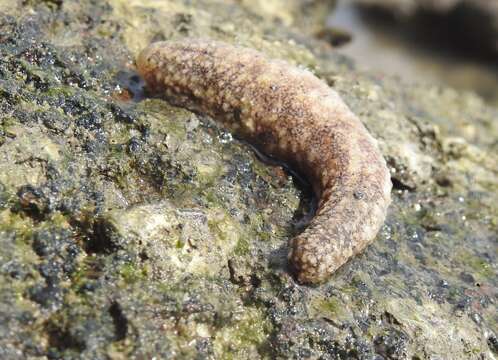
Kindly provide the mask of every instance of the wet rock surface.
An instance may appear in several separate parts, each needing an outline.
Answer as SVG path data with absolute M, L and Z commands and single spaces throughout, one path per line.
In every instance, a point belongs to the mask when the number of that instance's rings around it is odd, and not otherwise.
M 386 75 L 357 72 L 352 63 L 323 44 L 276 23 L 274 16 L 239 4 L 204 1 L 3 1 L 0 9 L 0 359 L 37 358 L 226 358 L 491 359 L 497 356 L 497 142 L 497 112 L 475 96 L 437 87 L 408 85 Z M 210 119 L 145 96 L 133 69 L 133 58 L 151 40 L 200 35 L 251 46 L 314 71 L 338 91 L 376 137 L 392 169 L 395 198 L 385 225 L 369 250 L 341 268 L 328 283 L 315 288 L 296 285 L 286 266 L 287 240 L 295 234 L 310 205 L 309 191 L 295 183 L 281 167 L 262 164 L 248 147 L 235 140 Z

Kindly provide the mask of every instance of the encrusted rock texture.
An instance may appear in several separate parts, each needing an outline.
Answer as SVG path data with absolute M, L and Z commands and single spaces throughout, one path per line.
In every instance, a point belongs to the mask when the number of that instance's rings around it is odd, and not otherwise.
M 291 17 L 301 14 L 299 1 L 285 3 L 287 21 L 278 20 L 278 8 L 258 7 L 260 3 L 179 0 L 151 1 L 21 1 L 0 0 L 0 359 L 50 359 L 203 358 L 240 359 L 301 358 L 346 359 L 492 359 L 498 356 L 497 266 L 498 200 L 497 160 L 498 112 L 474 95 L 436 86 L 406 84 L 396 78 L 356 70 L 354 63 L 308 35 L 309 28 Z M 288 240 L 300 232 L 311 202 L 309 189 L 279 166 L 261 162 L 247 145 L 238 141 L 209 118 L 143 95 L 141 80 L 135 75 L 133 58 L 151 41 L 201 36 L 251 47 L 310 70 L 333 87 L 373 134 L 389 164 L 394 186 L 393 201 L 385 224 L 373 244 L 337 272 L 327 283 L 317 287 L 299 286 L 288 272 L 286 260 Z

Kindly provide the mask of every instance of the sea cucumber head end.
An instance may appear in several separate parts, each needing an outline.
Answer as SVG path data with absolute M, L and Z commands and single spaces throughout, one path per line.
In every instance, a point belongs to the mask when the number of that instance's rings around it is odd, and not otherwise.
M 146 83 L 149 84 L 153 83 L 152 78 L 154 77 L 154 73 L 159 65 L 159 59 L 158 52 L 163 44 L 163 42 L 157 42 L 148 46 L 140 52 L 141 53 L 137 56 L 136 63 L 137 70 L 141 76 L 145 79 Z

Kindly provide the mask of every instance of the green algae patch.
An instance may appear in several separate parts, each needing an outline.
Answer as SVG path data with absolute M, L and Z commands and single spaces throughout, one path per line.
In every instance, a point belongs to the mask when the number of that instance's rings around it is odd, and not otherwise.
M 148 275 L 148 271 L 145 267 L 139 268 L 138 268 L 136 264 L 127 264 L 125 265 L 124 265 L 118 270 L 120 275 L 127 284 L 135 283 L 146 279 Z
M 250 359 L 255 357 L 260 358 L 269 358 L 271 353 L 269 352 L 267 335 L 271 329 L 270 323 L 266 321 L 262 313 L 258 310 L 253 308 L 246 312 L 245 314 L 234 319 L 228 324 L 223 324 L 223 327 L 217 332 L 213 346 L 215 356 L 222 359 Z
M 234 249 L 234 254 L 238 256 L 242 256 L 247 255 L 249 254 L 250 246 L 250 239 L 245 237 L 240 237 L 242 238 L 239 238 L 236 245 Z
M 237 244 L 239 240 L 240 229 L 230 216 L 222 211 L 214 209 L 210 209 L 213 211 L 213 215 L 208 217 L 211 219 L 208 223 L 208 226 L 212 233 L 214 237 L 219 240 L 219 245 L 223 245 L 224 247 L 233 248 L 235 244 Z
M 455 257 L 458 261 L 467 266 L 471 269 L 471 271 L 484 280 L 490 281 L 495 274 L 493 269 L 493 265 L 487 261 L 481 256 L 474 254 L 467 250 L 463 249 L 458 251 Z
M 350 313 L 343 300 L 337 297 L 324 297 L 318 296 L 314 298 L 310 305 L 310 315 L 313 317 L 325 319 L 335 324 L 344 321 L 351 321 L 352 319 Z

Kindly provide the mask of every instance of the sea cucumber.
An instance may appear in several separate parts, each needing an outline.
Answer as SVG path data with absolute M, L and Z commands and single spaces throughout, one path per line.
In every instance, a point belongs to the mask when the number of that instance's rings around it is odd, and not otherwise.
M 289 259 L 299 282 L 305 284 L 321 283 L 353 256 L 361 251 L 373 240 L 384 221 L 389 204 L 392 185 L 388 168 L 375 140 L 334 90 L 307 70 L 293 66 L 282 60 L 271 59 L 256 50 L 207 39 L 185 39 L 153 43 L 141 52 L 137 59 L 137 69 L 144 79 L 149 93 L 162 95 L 173 104 L 207 114 L 221 122 L 228 129 L 270 156 L 280 159 L 307 177 L 318 199 L 317 211 L 307 228 L 290 242 Z

